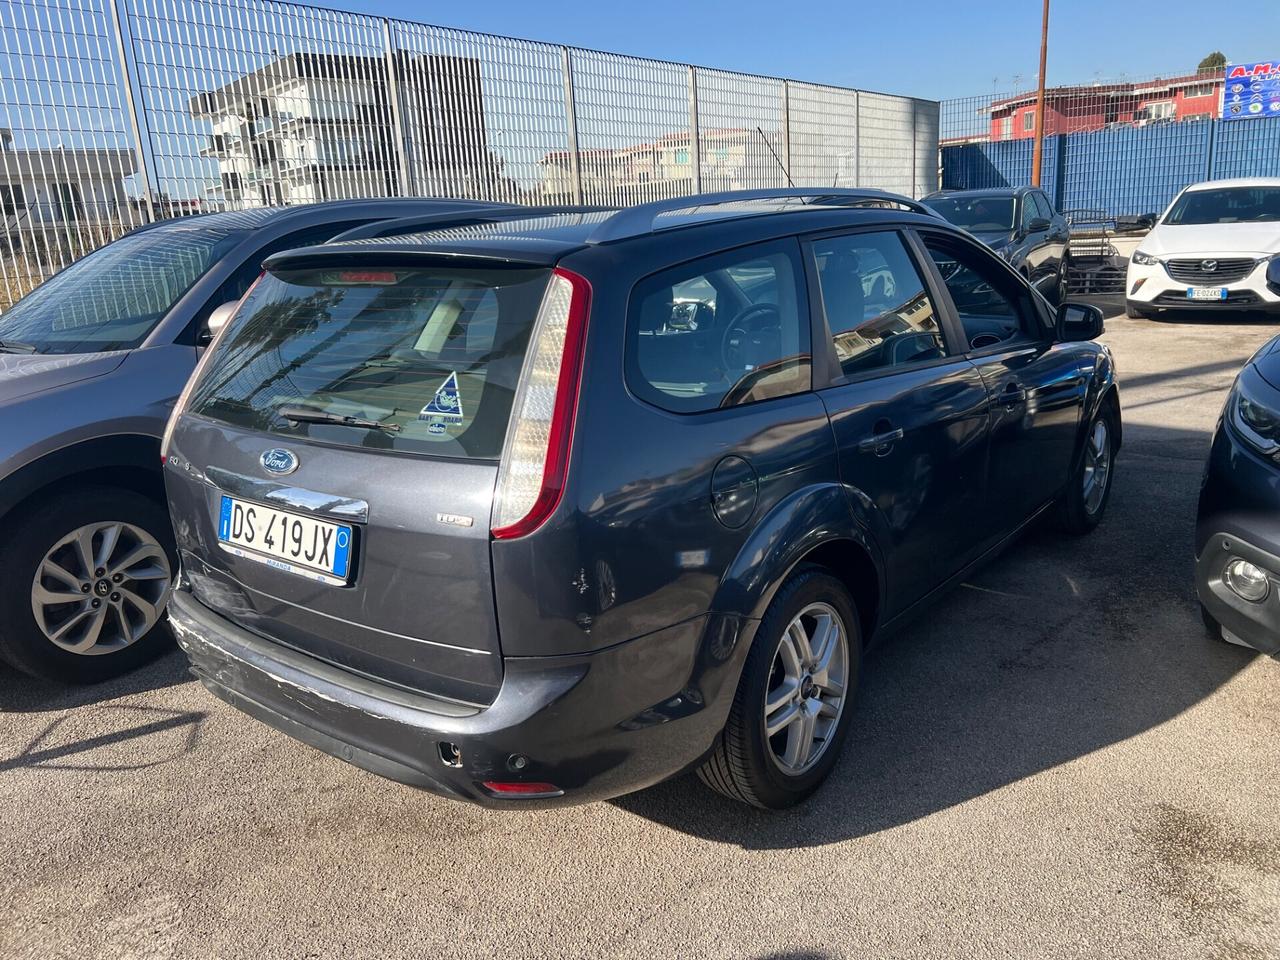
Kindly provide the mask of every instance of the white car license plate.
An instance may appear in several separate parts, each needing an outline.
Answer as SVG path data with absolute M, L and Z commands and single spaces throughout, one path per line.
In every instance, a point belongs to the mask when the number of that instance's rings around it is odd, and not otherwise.
M 1227 299 L 1228 293 L 1227 288 L 1217 288 L 1189 287 L 1186 294 L 1188 299 L 1197 300 L 1214 300 L 1223 301 Z
M 218 538 L 221 547 L 235 555 L 262 562 L 282 570 L 326 583 L 345 584 L 349 575 L 353 528 L 222 495 L 218 520 Z

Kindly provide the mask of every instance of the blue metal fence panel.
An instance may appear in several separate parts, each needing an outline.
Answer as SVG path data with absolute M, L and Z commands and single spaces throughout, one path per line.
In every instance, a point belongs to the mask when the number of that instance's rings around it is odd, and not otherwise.
M 1162 212 L 1183 187 L 1202 180 L 1249 176 L 1280 176 L 1280 119 L 1225 124 L 1215 119 L 1112 127 L 1104 130 L 1050 136 L 1045 139 L 1041 182 L 1061 210 L 1095 210 L 1110 216 Z M 1033 143 L 1029 138 L 994 142 L 954 144 L 941 147 L 941 184 L 951 190 L 1024 185 L 1031 182 Z

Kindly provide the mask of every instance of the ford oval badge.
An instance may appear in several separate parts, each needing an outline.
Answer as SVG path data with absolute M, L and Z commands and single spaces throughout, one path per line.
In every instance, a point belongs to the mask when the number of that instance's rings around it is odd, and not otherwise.
M 261 453 L 260 462 L 264 470 L 271 474 L 279 476 L 290 474 L 298 468 L 299 462 L 297 457 L 292 451 L 282 448 L 274 448 Z

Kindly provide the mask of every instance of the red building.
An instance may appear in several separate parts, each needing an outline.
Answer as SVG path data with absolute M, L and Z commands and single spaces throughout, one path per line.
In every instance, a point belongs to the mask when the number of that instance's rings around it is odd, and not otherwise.
M 1101 130 L 1117 124 L 1134 125 L 1213 118 L 1219 115 L 1224 80 L 1219 76 L 1188 75 L 1182 77 L 1136 82 L 1048 88 L 1045 92 L 1046 134 L 1050 135 Z M 990 141 L 1032 138 L 1035 132 L 1036 92 L 996 101 L 991 104 Z

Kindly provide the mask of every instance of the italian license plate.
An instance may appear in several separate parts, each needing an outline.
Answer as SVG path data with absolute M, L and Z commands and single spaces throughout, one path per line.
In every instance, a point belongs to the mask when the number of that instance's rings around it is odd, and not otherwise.
M 346 584 L 349 575 L 352 541 L 352 527 L 280 510 L 224 495 L 221 498 L 217 529 L 220 546 L 234 555 L 264 563 L 281 570 L 325 583 Z
M 1215 288 L 1191 287 L 1187 289 L 1186 295 L 1188 299 L 1196 300 L 1226 301 L 1228 294 L 1227 288 Z

